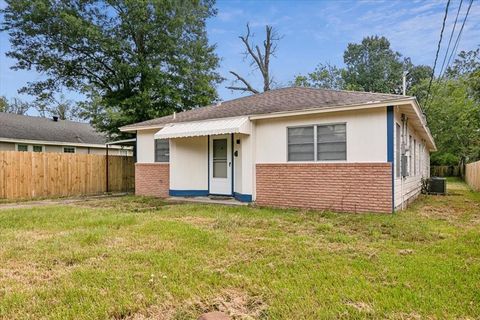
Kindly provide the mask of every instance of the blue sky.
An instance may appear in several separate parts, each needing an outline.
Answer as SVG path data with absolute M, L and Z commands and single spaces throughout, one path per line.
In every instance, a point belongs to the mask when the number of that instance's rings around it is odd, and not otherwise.
M 220 74 L 228 79 L 218 87 L 220 99 L 226 100 L 243 95 L 224 88 L 230 85 L 232 78 L 227 71 L 234 70 L 249 79 L 254 86 L 261 88 L 261 80 L 257 72 L 251 72 L 247 62 L 243 61 L 243 48 L 238 36 L 245 32 L 245 26 L 248 21 L 258 41 L 263 40 L 265 24 L 273 25 L 283 37 L 279 44 L 277 56 L 271 63 L 271 70 L 278 86 L 286 86 L 298 74 L 303 74 L 313 70 L 319 62 L 328 62 L 339 65 L 343 65 L 343 52 L 349 42 L 361 42 L 363 37 L 371 35 L 383 35 L 389 39 L 393 48 L 406 56 L 411 57 L 414 64 L 426 64 L 432 66 L 441 27 L 446 1 L 388 1 L 374 0 L 352 1 L 218 1 L 216 6 L 218 10 L 218 15 L 208 21 L 207 29 L 210 41 L 217 45 L 217 53 L 221 59 Z M 30 101 L 31 97 L 17 94 L 17 90 L 30 81 L 43 78 L 33 71 L 14 71 L 9 68 L 14 62 L 4 56 L 9 49 L 8 35 L 0 32 L 0 94 L 10 98 L 16 96 Z M 459 50 L 470 50 L 480 45 L 480 2 L 475 0 L 462 35 Z M 445 30 L 444 38 L 448 41 L 460 0 L 452 0 Z M 462 20 L 469 1 L 464 0 L 460 16 Z M 66 93 L 67 98 L 78 99 L 76 93 Z M 445 41 L 439 58 L 441 63 L 446 45 Z M 6 4 L 0 0 L 0 8 Z

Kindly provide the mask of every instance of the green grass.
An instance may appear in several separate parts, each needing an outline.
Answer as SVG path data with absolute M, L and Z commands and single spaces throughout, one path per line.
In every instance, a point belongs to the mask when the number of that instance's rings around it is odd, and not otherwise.
M 355 214 L 200 205 L 167 205 L 157 199 L 128 196 L 119 198 L 94 200 L 69 206 L 55 206 L 0 211 L 0 319 L 36 319 L 41 318 L 64 319 L 196 319 L 202 312 L 219 309 L 229 313 L 238 319 L 372 319 L 462 318 L 473 319 L 480 317 L 480 194 L 471 192 L 459 180 L 449 180 L 450 195 L 422 197 L 406 211 L 392 215 L 370 214 Z

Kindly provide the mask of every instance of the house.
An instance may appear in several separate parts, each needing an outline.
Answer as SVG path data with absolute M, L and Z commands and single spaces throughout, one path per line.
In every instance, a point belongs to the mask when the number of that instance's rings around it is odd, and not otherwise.
M 37 117 L 7 113 L 0 112 L 0 151 L 19 151 L 42 152 L 73 153 L 106 155 L 106 137 L 102 134 L 97 132 L 90 124 L 57 119 L 58 117 L 49 118 Z M 109 155 L 132 155 L 132 148 L 124 148 L 115 145 L 109 147 Z
M 422 178 L 429 177 L 429 153 L 437 148 L 415 97 L 385 94 L 292 87 L 269 91 L 122 127 L 120 131 L 137 133 L 136 194 L 162 197 L 224 195 L 263 206 L 309 208 L 351 212 L 392 212 L 403 207 L 420 193 Z

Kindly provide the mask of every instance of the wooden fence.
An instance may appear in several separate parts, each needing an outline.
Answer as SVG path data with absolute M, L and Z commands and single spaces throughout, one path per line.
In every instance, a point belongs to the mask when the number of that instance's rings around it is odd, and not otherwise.
M 461 166 L 431 166 L 430 170 L 431 176 L 436 177 L 461 177 L 463 174 L 462 170 L 463 171 Z
M 43 197 L 54 197 L 80 195 L 99 194 L 107 191 L 107 167 L 106 156 L 102 155 L 79 154 L 45 153 L 2 151 L 0 155 L 0 198 L 13 199 Z M 123 156 L 109 156 L 108 171 L 108 191 L 114 192 L 125 191 L 132 191 L 134 187 L 134 158 Z
M 466 182 L 473 190 L 480 191 L 480 161 L 470 163 L 466 165 L 465 172 L 465 180 Z

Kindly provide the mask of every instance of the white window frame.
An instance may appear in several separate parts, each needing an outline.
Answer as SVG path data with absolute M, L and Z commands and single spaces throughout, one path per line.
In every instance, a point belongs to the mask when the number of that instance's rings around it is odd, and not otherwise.
M 76 147 L 72 146 L 63 146 L 62 149 L 63 153 L 72 154 L 76 154 Z M 73 148 L 74 152 L 73 153 L 69 152 L 65 152 L 65 148 Z
M 30 150 L 30 146 L 28 144 L 20 143 L 16 143 L 15 146 L 15 150 L 18 152 L 29 152 Z M 27 150 L 26 151 L 22 150 L 18 150 L 20 149 L 18 148 L 20 145 L 28 147 L 27 148 Z
M 344 163 L 348 161 L 348 141 L 347 137 L 348 127 L 348 122 L 334 122 L 332 123 L 322 123 L 310 124 L 291 126 L 286 126 L 286 162 L 293 163 L 311 163 L 315 162 L 324 163 L 333 163 L 337 162 Z M 318 160 L 318 144 L 317 127 L 320 126 L 343 125 L 341 124 L 345 125 L 345 160 Z M 313 140 L 314 146 L 314 160 L 297 161 L 289 160 L 289 154 L 288 133 L 289 129 L 312 127 L 313 125 L 314 142 Z
M 32 145 L 32 152 L 37 152 L 33 150 L 35 149 L 33 148 L 37 147 L 41 147 L 41 151 L 39 152 L 45 152 L 45 146 L 43 145 Z

